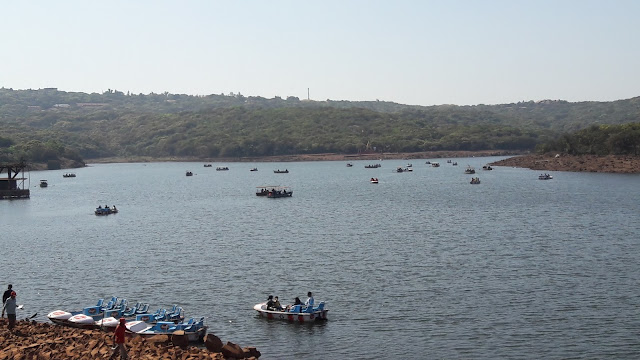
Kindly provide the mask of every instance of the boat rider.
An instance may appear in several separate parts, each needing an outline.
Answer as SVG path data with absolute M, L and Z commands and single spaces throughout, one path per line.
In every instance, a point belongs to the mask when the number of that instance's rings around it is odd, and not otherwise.
M 268 296 L 268 300 L 266 304 L 267 310 L 274 310 L 274 304 L 273 297 L 274 296 L 270 295 Z
M 307 294 L 308 298 L 305 303 L 305 306 L 309 307 L 310 306 L 312 307 L 314 304 L 314 299 L 312 295 L 312 292 L 308 292 Z
M 275 296 L 273 303 L 273 308 L 278 311 L 282 311 L 284 310 L 279 301 L 278 296 Z
M 114 204 L 113 209 L 114 211 L 117 210 L 115 205 Z

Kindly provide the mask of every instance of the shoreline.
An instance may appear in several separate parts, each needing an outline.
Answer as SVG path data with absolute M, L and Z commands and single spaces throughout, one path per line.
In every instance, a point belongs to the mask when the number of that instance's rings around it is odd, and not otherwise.
M 26 319 L 17 321 L 15 329 L 11 333 L 7 328 L 7 318 L 0 318 L 0 360 L 9 359 L 106 359 L 112 354 L 113 338 L 112 333 L 99 330 L 86 330 L 62 326 L 46 322 L 30 321 Z M 219 338 L 212 334 L 206 334 L 204 346 L 188 344 L 184 336 L 158 335 L 148 338 L 139 337 L 134 334 L 132 338 L 127 335 L 126 344 L 129 357 L 135 359 L 201 359 L 220 360 L 232 358 L 258 359 L 261 354 L 255 347 L 242 347 L 230 342 L 223 344 Z
M 286 155 L 255 157 L 221 158 L 174 157 L 119 157 L 88 159 L 84 160 L 88 164 L 121 163 L 156 162 L 194 162 L 213 163 L 236 162 L 294 162 L 317 161 L 345 161 L 368 160 L 374 161 L 383 160 L 404 159 L 408 160 L 413 159 L 431 159 L 454 158 L 521 155 L 523 152 L 495 150 L 480 150 L 478 151 L 438 151 L 399 153 L 378 153 L 356 154 L 340 154 L 334 153 L 312 154 Z
M 553 154 L 550 153 L 546 154 L 532 154 L 512 157 L 491 163 L 492 166 L 505 166 L 523 168 L 528 168 L 533 170 L 554 171 L 585 172 L 614 173 L 621 174 L 635 174 L 640 173 L 640 156 L 626 155 L 607 155 L 603 156 L 591 155 L 581 155 Z

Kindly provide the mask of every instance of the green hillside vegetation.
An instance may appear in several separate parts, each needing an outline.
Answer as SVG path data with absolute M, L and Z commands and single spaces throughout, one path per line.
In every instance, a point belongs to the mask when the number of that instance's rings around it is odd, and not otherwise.
M 571 134 L 566 134 L 555 140 L 538 146 L 537 150 L 542 153 L 553 152 L 560 152 L 575 155 L 640 155 L 640 123 L 630 123 L 621 125 L 594 125 L 587 128 Z
M 59 91 L 55 89 L 29 90 L 16 90 L 1 88 L 0 96 L 0 161 L 22 159 L 38 162 L 76 161 L 106 157 L 164 157 L 233 158 L 278 155 L 333 153 L 353 154 L 363 150 L 369 145 L 378 152 L 409 152 L 447 150 L 501 150 L 524 151 L 544 146 L 550 147 L 570 135 L 563 135 L 595 125 L 637 122 L 640 118 L 640 98 L 610 102 L 591 102 L 571 103 L 563 101 L 525 102 L 499 105 L 456 106 L 446 105 L 423 107 L 380 101 L 357 102 L 341 101 L 306 101 L 294 97 L 266 99 L 261 97 L 246 97 L 240 94 L 198 96 L 178 94 L 132 94 L 114 90 L 90 94 Z

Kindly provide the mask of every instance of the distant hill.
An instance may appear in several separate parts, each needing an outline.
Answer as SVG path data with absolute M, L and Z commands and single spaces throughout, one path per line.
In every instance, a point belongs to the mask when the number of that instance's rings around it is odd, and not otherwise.
M 294 97 L 266 99 L 261 97 L 246 97 L 239 94 L 198 96 L 178 94 L 128 94 L 115 90 L 91 94 L 60 91 L 56 89 L 16 90 L 1 88 L 0 93 L 0 160 L 24 158 L 40 161 L 58 160 L 62 158 L 79 160 L 106 157 L 146 156 L 151 157 L 186 156 L 205 158 L 307 154 L 330 152 L 352 154 L 368 148 L 386 152 L 409 152 L 443 150 L 532 150 L 538 145 L 559 139 L 563 134 L 602 124 L 621 124 L 640 121 L 640 98 L 607 102 L 587 102 L 571 103 L 564 101 L 523 102 L 511 104 L 464 106 L 445 105 L 435 106 L 414 106 L 381 101 L 352 102 L 348 101 L 306 101 Z

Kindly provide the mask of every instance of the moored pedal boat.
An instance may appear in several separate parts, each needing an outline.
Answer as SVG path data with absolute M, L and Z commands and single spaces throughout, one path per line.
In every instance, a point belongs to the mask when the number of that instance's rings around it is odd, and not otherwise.
M 327 315 L 328 309 L 324 309 L 325 303 L 321 301 L 317 307 L 306 307 L 302 305 L 294 305 L 286 307 L 290 310 L 279 311 L 277 310 L 268 310 L 266 301 L 255 305 L 253 309 L 258 312 L 260 316 L 269 319 L 283 320 L 290 322 L 308 323 L 310 322 L 327 320 Z
M 203 340 L 208 327 L 204 325 L 204 316 L 197 321 L 192 318 L 189 321 L 185 322 L 176 323 L 168 321 L 160 321 L 154 324 L 150 324 L 139 320 L 126 323 L 125 325 L 129 331 L 143 337 L 151 337 L 157 335 L 170 335 L 180 330 L 184 332 L 184 334 L 190 342 L 198 342 Z

